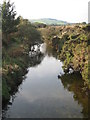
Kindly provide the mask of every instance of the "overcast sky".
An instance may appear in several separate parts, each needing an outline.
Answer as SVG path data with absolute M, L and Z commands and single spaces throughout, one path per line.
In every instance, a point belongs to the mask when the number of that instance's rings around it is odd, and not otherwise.
M 18 15 L 20 15 L 24 18 L 30 19 L 47 18 L 53 18 L 66 21 L 69 22 L 84 22 L 82 21 L 88 22 L 88 3 L 90 0 L 10 0 L 10 1 L 15 3 L 16 10 Z

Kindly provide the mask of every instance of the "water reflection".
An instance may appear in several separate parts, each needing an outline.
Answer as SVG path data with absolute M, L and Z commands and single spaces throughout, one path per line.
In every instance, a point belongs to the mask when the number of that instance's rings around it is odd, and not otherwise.
M 41 49 L 43 45 L 43 44 L 40 45 L 36 46 L 38 45 L 33 45 L 35 46 L 31 47 L 31 51 L 29 53 L 29 66 L 31 67 L 35 67 L 40 64 L 45 56 L 44 57 L 44 53 Z
M 88 96 L 83 90 L 83 81 L 80 75 L 81 74 L 67 74 L 63 75 L 64 73 L 62 67 L 62 63 L 57 57 L 57 53 L 54 51 L 49 47 L 44 44 L 42 44 L 41 47 L 40 47 L 36 49 L 34 45 L 35 50 L 30 51 L 30 59 L 29 57 L 30 64 L 29 62 L 30 66 L 28 69 L 28 73 L 25 75 L 25 79 L 24 81 L 20 86 L 17 93 L 15 95 L 11 105 L 12 106 L 8 105 L 7 106 L 8 109 L 4 111 L 5 114 L 3 115 L 7 118 L 80 118 L 87 117 L 88 111 Z M 59 72 L 62 75 L 58 81 L 58 76 Z
M 47 53 L 49 57 L 53 56 L 54 57 L 57 59 L 58 59 L 58 53 L 51 47 L 53 46 L 46 45 L 46 55 Z
M 82 106 L 82 108 L 83 108 L 81 112 L 82 112 L 84 117 L 88 117 L 89 112 L 88 114 L 89 110 L 88 112 L 88 94 L 84 89 L 84 81 L 83 83 L 82 78 L 80 74 L 78 73 L 73 73 L 71 74 L 66 74 L 62 76 L 60 80 L 61 80 L 64 87 L 66 89 L 74 94 L 73 97 L 75 101 L 78 101 L 78 104 Z
M 34 56 L 30 57 L 29 60 L 30 62 L 29 63 L 30 67 L 35 67 L 41 63 L 44 57 L 44 54 L 40 52 L 41 53 L 36 53 L 36 56 L 34 53 Z

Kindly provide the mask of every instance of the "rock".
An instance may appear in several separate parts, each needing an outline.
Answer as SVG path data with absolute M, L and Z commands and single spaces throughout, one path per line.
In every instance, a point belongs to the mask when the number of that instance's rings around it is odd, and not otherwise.
M 61 78 L 60 74 L 59 76 L 58 74 L 58 79 Z

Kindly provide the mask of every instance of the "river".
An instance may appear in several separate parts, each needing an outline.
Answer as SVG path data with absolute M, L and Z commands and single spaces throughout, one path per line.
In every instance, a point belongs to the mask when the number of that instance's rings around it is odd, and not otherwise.
M 38 54 L 38 55 L 30 53 L 30 57 L 31 63 L 30 61 L 30 66 L 28 69 L 28 73 L 22 78 L 24 79 L 21 85 L 19 86 L 18 91 L 16 94 L 11 97 L 10 104 L 7 105 L 6 109 L 3 110 L 3 117 L 6 118 L 82 118 L 87 117 L 88 113 L 88 95 L 82 90 L 83 86 L 83 81 L 80 75 L 74 74 L 69 75 L 71 74 L 64 75 L 63 68 L 62 70 L 62 65 L 63 65 L 61 61 L 57 59 L 57 57 L 50 52 L 47 51 L 45 45 L 41 45 L 41 47 L 40 49 L 42 54 Z M 59 73 L 63 77 L 59 78 L 58 77 Z

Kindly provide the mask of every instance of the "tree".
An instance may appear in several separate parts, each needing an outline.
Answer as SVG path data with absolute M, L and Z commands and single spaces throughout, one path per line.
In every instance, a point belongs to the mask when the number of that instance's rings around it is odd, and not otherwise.
M 1 3 L 0 6 L 0 32 L 2 28 L 2 18 L 1 11 L 2 7 L 1 9 Z
M 16 11 L 14 11 L 14 3 L 11 4 L 10 1 L 6 2 L 5 0 L 4 3 L 2 5 L 2 33 L 4 37 L 4 39 L 8 40 L 7 39 L 8 35 L 10 35 L 12 33 L 17 31 L 17 26 L 19 23 L 19 17 L 16 19 L 15 20 L 16 15 Z
M 41 36 L 39 31 L 37 30 L 36 29 L 30 22 L 30 21 L 26 19 L 20 18 L 20 23 L 18 27 L 18 37 L 23 41 L 29 45 L 31 45 L 38 44 L 42 42 L 41 40 Z

